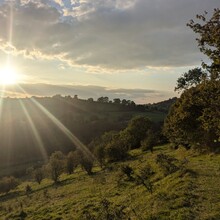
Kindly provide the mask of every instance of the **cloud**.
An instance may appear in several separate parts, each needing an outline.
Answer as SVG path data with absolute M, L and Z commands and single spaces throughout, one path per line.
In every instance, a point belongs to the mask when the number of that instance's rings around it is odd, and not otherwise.
M 198 13 L 201 13 L 206 10 L 212 13 L 213 8 L 220 6 L 219 0 L 186 0 L 182 1 L 170 0 L 98 0 L 43 0 L 39 1 L 33 0 L 15 0 L 13 4 L 8 3 L 9 1 L 0 4 L 0 48 L 2 51 L 16 55 L 21 54 L 26 57 L 34 59 L 50 59 L 59 60 L 73 66 L 78 65 L 88 67 L 114 70 L 129 69 L 141 69 L 148 66 L 155 67 L 169 66 L 174 67 L 195 65 L 199 63 L 201 58 L 200 52 L 196 46 L 195 35 L 186 27 L 186 23 Z
M 0 93 L 5 97 L 9 96 L 10 97 L 15 97 L 19 98 L 23 97 L 40 96 L 40 97 L 45 96 L 53 96 L 59 94 L 63 96 L 71 96 L 78 95 L 79 98 L 85 99 L 92 98 L 95 100 L 102 96 L 107 96 L 111 101 L 115 98 L 125 99 L 134 101 L 139 104 L 142 103 L 144 104 L 153 102 L 162 101 L 166 99 L 170 98 L 176 95 L 172 92 L 154 90 L 144 89 L 134 89 L 112 88 L 97 86 L 89 85 L 85 86 L 79 85 L 63 85 L 41 84 L 20 84 L 20 86 L 13 85 L 9 85 L 5 86 L 4 91 L 0 89 Z

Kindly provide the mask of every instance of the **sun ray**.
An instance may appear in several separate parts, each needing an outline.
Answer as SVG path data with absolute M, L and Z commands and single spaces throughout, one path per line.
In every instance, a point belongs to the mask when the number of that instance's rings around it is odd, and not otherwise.
M 94 158 L 94 156 L 82 142 L 67 128 L 64 126 L 62 122 L 61 122 L 52 114 L 43 106 L 38 102 L 35 99 L 31 98 L 32 102 L 44 113 L 45 113 L 50 120 L 67 136 L 77 148 L 83 152 L 88 156 L 92 158 Z
M 19 102 L 25 115 L 27 119 L 31 129 L 37 142 L 44 160 L 45 161 L 49 160 L 48 159 L 47 153 L 44 146 L 43 142 L 37 130 L 35 125 L 34 124 L 32 119 L 24 104 L 20 99 Z
M 8 35 L 8 39 L 9 43 L 12 43 L 13 31 L 13 2 L 10 2 L 9 6 L 10 10 L 9 15 L 9 25 L 8 29 L 9 29 Z
M 84 153 L 89 157 L 95 159 L 95 157 L 92 153 L 77 137 L 60 121 L 51 113 L 42 105 L 33 98 L 30 98 L 30 99 L 45 115 L 61 130 L 69 139 L 77 148 L 78 149 Z M 21 86 L 17 85 L 19 89 L 23 92 L 24 92 L 24 94 L 28 95 L 24 89 Z
M 0 120 L 1 122 L 2 113 L 3 101 L 4 101 L 3 97 L 4 97 L 5 88 L 3 84 L 1 87 L 0 96 Z
M 8 27 L 8 41 L 9 45 L 12 45 L 13 33 L 13 4 L 15 4 L 11 1 L 9 5 L 9 12 Z M 6 60 L 7 66 L 10 66 L 11 60 L 11 56 L 9 52 L 7 55 L 7 62 Z

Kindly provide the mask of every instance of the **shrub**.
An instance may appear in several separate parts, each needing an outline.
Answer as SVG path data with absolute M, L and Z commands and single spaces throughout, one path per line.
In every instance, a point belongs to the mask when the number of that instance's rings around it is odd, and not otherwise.
M 11 190 L 17 187 L 19 183 L 19 182 L 15 177 L 11 176 L 7 177 L 3 177 L 0 181 L 0 193 L 7 193 Z
M 32 191 L 32 189 L 30 185 L 28 183 L 25 188 L 26 193 L 27 195 L 31 193 Z
M 52 181 L 53 179 L 55 183 L 57 183 L 59 179 L 59 177 L 62 173 L 64 169 L 65 161 L 65 157 L 62 152 L 58 151 L 54 152 L 50 157 L 49 162 L 48 166 L 49 164 L 49 170 L 51 175 Z
M 107 145 L 105 149 L 107 159 L 109 160 L 107 161 L 119 161 L 123 160 L 128 157 L 128 147 L 123 139 L 122 140 L 118 134 L 117 136 L 115 136 L 113 140 L 109 143 Z
M 147 131 L 152 128 L 152 122 L 146 117 L 140 116 L 136 116 L 138 117 L 135 117 L 131 120 L 126 128 L 121 133 L 121 137 L 127 144 L 129 149 L 139 148 L 141 144 L 141 142 L 146 136 Z
M 130 181 L 132 178 L 132 176 L 130 176 L 134 173 L 132 168 L 128 165 L 122 165 L 121 168 L 121 170 L 128 178 Z
M 33 176 L 37 183 L 40 184 L 44 177 L 44 173 L 43 168 L 38 168 L 33 171 Z
M 105 150 L 104 146 L 100 145 L 99 145 L 95 147 L 95 151 L 94 152 L 97 159 L 101 167 L 102 168 L 105 162 L 105 158 L 106 154 L 105 156 Z
M 141 142 L 141 147 L 143 151 L 146 151 L 151 150 L 149 151 L 153 152 L 153 148 L 157 143 L 157 135 L 154 134 L 152 130 L 149 130 L 147 133 L 147 134 L 146 138 L 142 141 Z
M 94 157 L 93 159 L 90 155 L 85 155 L 87 154 L 80 151 L 77 151 L 77 155 L 79 159 L 79 162 L 82 167 L 87 173 L 88 175 L 92 175 L 93 174 L 92 171 L 94 161 Z
M 77 156 L 76 152 L 72 152 L 72 151 L 67 155 L 66 162 L 66 172 L 67 170 L 68 174 L 72 174 L 74 170 L 78 165 L 79 164 L 79 160 Z

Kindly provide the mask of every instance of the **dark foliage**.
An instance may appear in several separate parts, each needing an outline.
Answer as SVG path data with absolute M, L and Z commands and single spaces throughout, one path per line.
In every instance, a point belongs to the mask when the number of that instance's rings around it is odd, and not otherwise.
M 57 151 L 53 153 L 50 157 L 48 166 L 52 180 L 56 183 L 59 181 L 59 178 L 62 173 L 63 173 L 65 165 L 65 157 L 62 152 L 58 151 Z
M 94 162 L 94 158 L 93 158 L 89 155 L 86 154 L 86 153 L 79 151 L 77 151 L 77 155 L 79 162 L 79 163 L 82 167 L 87 173 L 88 175 L 92 175 L 93 174 L 92 170 Z
M 19 183 L 19 181 L 15 178 L 12 176 L 8 177 L 3 177 L 0 181 L 0 193 L 7 193 L 11 190 L 17 187 Z
M 40 184 L 44 177 L 44 172 L 43 168 L 38 168 L 33 171 L 33 176 L 37 183 Z
M 187 24 L 194 32 L 198 34 L 197 40 L 200 51 L 206 55 L 211 60 L 211 64 L 202 63 L 203 68 L 205 68 L 211 75 L 211 80 L 219 80 L 220 78 L 220 9 L 216 8 L 213 13 L 211 17 L 212 18 L 207 18 L 207 12 L 204 12 L 204 14 L 195 16 L 197 17 L 198 23 L 193 20 L 192 20 Z
M 178 78 L 177 82 L 177 86 L 175 87 L 175 91 L 182 91 L 187 89 L 193 86 L 195 86 L 199 84 L 203 81 L 207 79 L 207 73 L 201 70 L 203 69 L 199 68 L 195 68 L 191 70 L 190 70 L 186 73 L 185 73 L 179 78 Z
M 69 152 L 66 158 L 66 169 L 68 173 L 68 174 L 72 174 L 73 173 L 75 168 L 79 165 L 79 160 L 78 156 L 76 152 L 70 151 L 72 152 Z
M 130 180 L 134 179 L 132 177 L 133 172 L 134 173 L 133 169 L 128 165 L 122 165 L 121 167 L 121 171 L 127 176 L 129 180 Z
M 165 121 L 164 128 L 164 132 L 171 142 L 177 145 L 181 144 L 185 146 L 190 145 L 198 149 L 203 149 L 216 150 L 220 145 L 220 110 L 220 81 L 208 81 L 199 85 L 184 92 L 178 100 L 172 107 L 168 116 Z
M 220 68 L 220 9 L 215 9 L 213 15 L 208 20 L 206 11 L 203 15 L 197 15 L 198 23 L 192 20 L 187 24 L 194 32 L 198 34 L 197 42 L 201 52 L 208 56 L 212 63 L 208 64 L 202 63 L 202 67 L 208 72 L 204 73 L 201 69 L 195 69 L 191 70 L 178 80 L 178 84 L 177 89 L 186 89 L 176 103 L 172 107 L 165 121 L 164 128 L 164 133 L 169 139 L 172 142 L 177 146 L 179 144 L 186 146 L 190 145 L 201 150 L 218 151 L 220 147 Z M 191 85 L 195 85 L 195 87 L 188 89 Z

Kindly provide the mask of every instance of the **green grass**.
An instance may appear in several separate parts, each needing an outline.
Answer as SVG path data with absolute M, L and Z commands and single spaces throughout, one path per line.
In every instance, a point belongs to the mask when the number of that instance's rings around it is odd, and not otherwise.
M 129 153 L 133 156 L 129 161 L 111 164 L 112 170 L 102 170 L 98 167 L 94 167 L 94 176 L 89 176 L 79 168 L 71 175 L 62 174 L 60 185 L 55 186 L 52 181 L 48 179 L 44 179 L 40 185 L 34 182 L 23 182 L 13 191 L 6 195 L 0 195 L 0 219 L 4 220 L 13 219 L 24 219 L 24 213 L 27 215 L 25 219 L 49 219 L 63 220 L 76 219 L 106 219 L 100 214 L 106 211 L 101 203 L 106 198 L 110 203 L 109 208 L 109 212 L 119 210 L 123 207 L 123 210 L 126 216 L 117 219 L 128 219 L 128 215 L 131 219 L 165 219 L 184 220 L 196 219 L 200 220 L 211 219 L 220 219 L 220 189 L 219 185 L 220 181 L 220 155 L 196 155 L 194 152 L 181 149 L 174 151 L 169 149 L 169 146 L 158 146 L 153 154 L 149 153 L 144 153 L 139 150 L 134 150 Z M 120 168 L 121 164 L 127 164 L 133 168 L 135 175 L 139 174 L 140 170 L 148 164 L 150 164 L 155 173 L 150 180 L 153 185 L 153 194 L 149 193 L 147 189 L 142 185 L 138 184 L 133 180 L 128 181 L 127 177 L 121 173 Z M 166 176 L 155 161 L 157 153 L 163 153 L 174 157 L 181 161 L 186 157 L 188 161 L 184 168 Z M 29 195 L 25 195 L 25 188 L 28 183 L 34 191 Z

